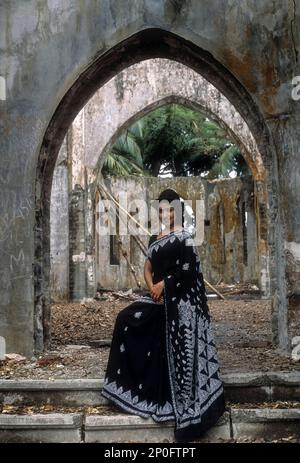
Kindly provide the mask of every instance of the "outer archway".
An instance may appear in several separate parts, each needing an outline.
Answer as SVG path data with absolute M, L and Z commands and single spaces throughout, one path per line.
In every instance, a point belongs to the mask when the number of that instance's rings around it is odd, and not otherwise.
M 52 177 L 57 155 L 67 129 L 77 113 L 97 89 L 115 74 L 131 64 L 149 58 L 159 57 L 173 59 L 189 66 L 204 77 L 220 90 L 237 109 L 248 125 L 261 153 L 267 174 L 266 181 L 268 196 L 267 204 L 270 204 L 270 209 L 266 208 L 263 212 L 269 225 L 267 239 L 272 259 L 270 269 L 272 286 L 271 291 L 275 293 L 274 324 L 274 339 L 282 348 L 287 345 L 285 286 L 281 283 L 284 272 L 284 262 L 282 250 L 281 224 L 278 212 L 277 187 L 277 173 L 267 129 L 259 110 L 248 92 L 228 70 L 213 58 L 211 54 L 179 36 L 160 29 L 145 29 L 115 46 L 95 60 L 84 73 L 80 75 L 61 101 L 46 131 L 38 162 L 37 173 L 36 198 L 35 255 L 35 337 L 37 350 L 42 349 L 48 338 L 49 328 L 49 271 L 50 267 L 49 252 L 49 211 Z

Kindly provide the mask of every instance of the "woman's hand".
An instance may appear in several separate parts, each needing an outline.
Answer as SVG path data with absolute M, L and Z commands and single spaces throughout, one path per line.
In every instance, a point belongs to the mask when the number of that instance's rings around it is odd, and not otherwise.
M 161 280 L 161 281 L 155 284 L 153 284 L 150 290 L 150 292 L 152 299 L 156 302 L 160 302 L 163 290 L 164 290 L 164 280 Z
M 164 304 L 164 298 L 163 294 L 162 294 L 159 299 L 158 301 L 160 304 Z

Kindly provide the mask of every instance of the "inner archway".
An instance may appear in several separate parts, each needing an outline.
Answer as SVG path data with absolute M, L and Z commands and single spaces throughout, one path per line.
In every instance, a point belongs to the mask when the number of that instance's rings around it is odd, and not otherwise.
M 260 273 L 259 280 L 259 285 L 262 290 L 264 297 L 270 297 L 269 279 L 268 275 L 269 269 L 269 264 L 268 249 L 265 237 L 264 229 L 266 226 L 265 217 L 259 217 L 260 211 L 259 204 L 265 205 L 266 196 L 265 175 L 260 154 L 250 133 L 246 125 L 242 126 L 243 121 L 236 117 L 236 124 L 229 128 L 230 118 L 227 119 L 216 112 L 209 111 L 210 103 L 207 103 L 205 110 L 200 103 L 192 99 L 192 94 L 188 100 L 179 95 L 170 95 L 144 108 L 136 114 L 131 117 L 120 126 L 116 125 L 116 133 L 108 140 L 101 134 L 99 137 L 96 130 L 92 130 L 95 145 L 102 146 L 103 138 L 106 140 L 104 151 L 99 155 L 99 150 L 97 165 L 93 172 L 89 181 L 90 182 L 99 175 L 107 152 L 113 144 L 116 139 L 131 125 L 156 109 L 165 107 L 171 104 L 180 105 L 185 108 L 189 108 L 196 112 L 200 112 L 210 118 L 215 120 L 225 131 L 240 149 L 247 164 L 251 170 L 254 181 L 255 215 L 258 215 L 257 222 L 258 247 L 257 258 L 259 262 Z M 84 126 L 89 133 L 90 127 L 94 127 L 94 121 L 86 117 Z M 227 114 L 234 109 L 226 107 Z M 244 130 L 243 136 L 240 135 L 239 129 Z M 96 115 L 93 112 L 93 119 L 97 119 Z M 134 111 L 134 102 L 132 102 L 132 111 Z M 138 89 L 136 89 L 137 94 L 139 95 Z M 254 162 L 257 158 L 257 164 Z M 119 120 L 122 121 L 122 116 Z M 92 111 L 87 110 L 88 113 Z M 137 99 L 140 99 L 138 95 Z

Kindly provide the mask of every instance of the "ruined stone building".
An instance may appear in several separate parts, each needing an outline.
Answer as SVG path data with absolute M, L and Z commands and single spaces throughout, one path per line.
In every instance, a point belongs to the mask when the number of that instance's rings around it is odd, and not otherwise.
M 94 294 L 97 286 L 134 287 L 134 282 L 123 261 L 112 263 L 107 244 L 95 234 L 93 225 L 105 153 L 123 130 L 146 113 L 169 102 L 175 102 L 203 112 L 227 131 L 242 152 L 251 171 L 252 177 L 210 181 L 197 177 L 172 179 L 182 198 L 189 196 L 194 200 L 204 200 L 204 244 L 199 249 L 207 279 L 213 283 L 222 278 L 227 282 L 251 281 L 261 289 L 263 297 L 272 298 L 272 326 L 274 343 L 282 350 L 289 349 L 288 323 L 291 311 L 299 313 L 300 275 L 300 90 L 296 87 L 300 73 L 299 2 L 273 0 L 253 1 L 142 0 L 134 2 L 125 0 L 63 1 L 29 0 L 25 2 L 2 2 L 0 9 L 1 51 L 0 74 L 1 145 L 0 170 L 0 337 L 5 340 L 7 351 L 29 355 L 44 348 L 49 340 L 51 297 L 79 299 Z M 170 178 L 110 178 L 111 191 L 137 191 L 149 202 L 172 180 Z M 141 269 L 142 257 L 133 244 L 124 242 L 137 269 Z M 109 272 L 101 273 L 104 265 L 110 266 Z

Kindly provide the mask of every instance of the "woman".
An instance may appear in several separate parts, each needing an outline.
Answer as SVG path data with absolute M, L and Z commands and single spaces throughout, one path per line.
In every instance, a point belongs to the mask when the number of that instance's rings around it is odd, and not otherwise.
M 169 231 L 150 238 L 147 258 L 145 262 L 144 273 L 149 292 L 122 310 L 118 315 L 116 320 L 102 395 L 125 410 L 143 417 L 151 417 L 157 422 L 175 420 L 175 440 L 182 441 L 199 438 L 214 424 L 224 412 L 225 406 L 223 384 L 219 376 L 219 368 L 199 256 L 191 235 L 183 226 L 183 213 L 175 215 L 174 208 L 169 207 L 172 201 L 180 201 L 179 195 L 173 190 L 168 189 L 162 192 L 159 198 L 160 206 L 159 214 L 160 224 L 169 219 Z

